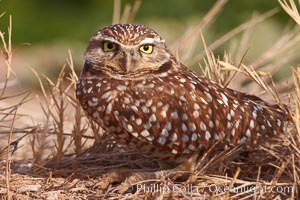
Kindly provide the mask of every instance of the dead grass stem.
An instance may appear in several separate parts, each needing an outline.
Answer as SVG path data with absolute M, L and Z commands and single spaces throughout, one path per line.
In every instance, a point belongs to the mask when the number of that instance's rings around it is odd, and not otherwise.
M 4 47 L 2 52 L 6 62 L 6 78 L 0 97 L 0 101 L 12 98 L 21 98 L 18 103 L 0 109 L 0 122 L 11 122 L 7 125 L 1 125 L 4 130 L 0 132 L 8 134 L 7 147 L 1 149 L 1 157 L 6 154 L 5 183 L 0 181 L 6 188 L 7 197 L 16 198 L 20 193 L 13 188 L 31 184 L 40 185 L 42 191 L 28 192 L 30 194 L 46 195 L 47 192 L 62 191 L 69 197 L 74 193 L 84 196 L 86 192 L 95 198 L 111 199 L 124 198 L 145 198 L 149 197 L 166 198 L 174 198 L 257 199 L 273 199 L 281 197 L 293 199 L 299 198 L 300 170 L 300 73 L 299 66 L 293 69 L 294 92 L 290 101 L 295 106 L 289 106 L 288 111 L 294 122 L 286 126 L 286 134 L 281 136 L 267 145 L 261 147 L 249 155 L 241 148 L 235 148 L 227 151 L 217 152 L 213 148 L 206 152 L 199 164 L 199 171 L 191 172 L 189 178 L 185 181 L 179 181 L 173 177 L 174 173 L 165 175 L 158 179 L 149 179 L 139 183 L 169 187 L 184 187 L 192 185 L 198 188 L 201 192 L 161 193 L 142 191 L 129 192 L 124 195 L 118 194 L 115 179 L 109 178 L 108 174 L 121 173 L 125 176 L 134 172 L 160 171 L 157 163 L 146 156 L 131 150 L 124 144 L 107 135 L 93 122 L 86 118 L 74 94 L 78 77 L 75 70 L 71 52 L 69 50 L 67 60 L 55 81 L 33 69 L 32 70 L 40 85 L 40 91 L 36 96 L 43 112 L 43 123 L 21 128 L 15 127 L 19 117 L 24 117 L 16 112 L 28 99 L 28 95 L 6 95 L 6 90 L 10 76 L 13 72 L 11 64 L 13 56 L 11 44 L 11 17 L 7 43 L 4 37 L 5 33 L 1 32 L 0 36 Z M 235 83 L 240 90 L 258 91 L 269 95 L 285 109 L 284 103 L 279 97 L 286 94 L 286 86 L 282 86 L 282 92 L 278 91 L 278 87 L 272 79 L 273 72 L 267 72 L 274 57 L 284 57 L 281 62 L 274 64 L 279 69 L 297 57 L 296 52 L 285 58 L 283 52 L 295 50 L 300 39 L 298 29 L 289 30 L 270 48 L 258 58 L 253 60 L 251 65 L 244 65 L 243 61 L 250 35 L 256 24 L 273 15 L 278 10 L 272 10 L 254 17 L 249 21 L 232 30 L 211 44 L 207 44 L 202 33 L 216 18 L 221 11 L 227 0 L 219 0 L 198 25 L 188 30 L 172 47 L 177 47 L 180 56 L 185 52 L 183 59 L 196 63 L 203 59 L 202 73 L 225 86 Z M 11 178 L 11 166 L 12 156 L 11 152 L 15 150 L 14 144 L 24 137 L 21 137 L 13 142 L 12 136 L 16 133 L 30 134 L 30 142 L 34 166 L 25 172 L 31 176 L 20 175 L 16 169 L 13 175 L 19 175 L 21 179 L 20 183 Z M 132 22 L 141 4 L 141 0 L 136 0 L 133 6 L 127 4 L 121 14 L 121 0 L 115 0 L 113 23 Z M 222 58 L 214 54 L 213 50 L 240 32 L 244 32 L 234 59 L 230 53 L 226 53 Z M 299 15 L 295 9 L 295 5 L 283 0 L 278 0 L 291 17 L 297 22 Z M 200 37 L 204 48 L 203 52 L 195 53 L 195 45 Z M 292 189 L 287 192 L 271 192 L 274 187 Z M 223 190 L 217 191 L 209 191 L 213 185 L 218 186 Z M 176 45 L 189 38 L 180 48 Z M 251 81 L 248 85 L 243 86 L 242 82 Z M 227 190 L 224 188 L 234 189 L 237 191 Z
M 279 2 L 281 6 L 292 19 L 300 26 L 300 17 L 299 12 L 297 8 L 296 4 L 294 0 L 278 0 L 278 2 Z M 298 1 L 299 6 L 300 5 L 300 1 Z

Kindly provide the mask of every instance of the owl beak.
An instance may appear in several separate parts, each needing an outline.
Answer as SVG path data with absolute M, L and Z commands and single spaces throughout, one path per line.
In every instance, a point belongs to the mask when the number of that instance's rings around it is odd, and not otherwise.
M 84 74 L 89 71 L 92 67 L 90 59 L 86 59 L 84 65 L 83 69 L 82 74 Z
M 123 54 L 119 60 L 120 61 L 120 65 L 123 71 L 126 73 L 131 72 L 134 67 L 134 63 L 132 58 L 133 56 L 133 52 L 129 50 L 125 51 L 124 50 Z

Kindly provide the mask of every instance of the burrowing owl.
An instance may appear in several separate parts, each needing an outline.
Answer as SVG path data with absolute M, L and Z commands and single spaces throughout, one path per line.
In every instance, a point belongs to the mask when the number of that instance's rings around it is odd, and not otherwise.
M 179 164 L 184 162 L 188 169 L 193 169 L 195 160 L 199 153 L 218 142 L 228 146 L 245 145 L 252 147 L 261 141 L 274 136 L 282 132 L 286 116 L 279 106 L 269 104 L 257 97 L 229 89 L 189 69 L 178 61 L 167 48 L 164 40 L 153 30 L 143 25 L 127 24 L 117 24 L 102 28 L 91 39 L 85 55 L 85 64 L 77 85 L 77 97 L 86 113 L 108 133 L 114 135 L 117 139 L 124 140 L 133 148 L 160 160 L 171 160 L 175 163 Z

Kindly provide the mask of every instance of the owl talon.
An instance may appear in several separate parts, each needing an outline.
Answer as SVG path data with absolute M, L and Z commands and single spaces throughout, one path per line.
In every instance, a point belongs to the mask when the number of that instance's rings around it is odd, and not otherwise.
M 150 185 L 156 182 L 164 182 L 168 180 L 165 180 L 170 178 L 170 179 L 174 181 L 182 182 L 188 180 L 191 174 L 187 172 L 178 172 L 176 167 L 174 169 L 158 171 L 156 172 L 136 172 L 126 178 L 124 182 L 123 182 L 112 191 L 116 192 L 116 191 L 121 194 L 128 193 L 133 193 L 138 191 L 141 185 Z

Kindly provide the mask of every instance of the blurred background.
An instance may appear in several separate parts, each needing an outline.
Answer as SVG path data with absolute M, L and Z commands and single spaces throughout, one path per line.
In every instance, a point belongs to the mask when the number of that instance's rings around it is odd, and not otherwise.
M 110 0 L 53 0 L 49 1 L 33 0 L 2 0 L 0 3 L 0 13 L 5 12 L 5 14 L 0 20 L 0 26 L 1 30 L 6 32 L 9 24 L 9 16 L 12 15 L 13 28 L 12 41 L 15 54 L 13 60 L 13 69 L 23 75 L 19 77 L 22 86 L 31 86 L 37 84 L 37 80 L 32 78 L 31 67 L 44 74 L 50 77 L 56 77 L 60 69 L 66 62 L 69 49 L 72 53 L 76 69 L 79 72 L 83 63 L 83 55 L 90 38 L 99 28 L 112 23 L 114 5 L 114 1 Z M 286 27 L 292 24 L 290 18 L 281 9 L 278 1 L 244 0 L 238 1 L 229 1 L 218 15 L 215 21 L 204 33 L 206 41 L 209 44 L 228 32 L 246 21 L 251 19 L 252 16 L 277 8 L 279 12 L 255 26 L 250 36 L 250 41 L 247 45 L 247 53 L 243 62 L 247 64 L 247 60 L 252 60 L 267 49 L 276 42 Z M 171 46 L 179 37 L 183 35 L 188 28 L 198 25 L 206 14 L 216 1 L 207 1 L 191 0 L 187 1 L 159 0 L 153 0 L 149 1 L 141 1 L 141 5 L 133 21 L 135 23 L 141 23 L 149 26 L 155 29 L 162 37 L 166 38 L 168 46 L 175 52 L 177 47 Z M 233 46 L 238 44 L 236 39 L 232 39 L 223 45 L 214 50 L 214 53 L 222 56 L 225 52 L 230 52 Z M 133 5 L 135 1 L 131 0 L 121 0 L 121 10 L 124 10 L 126 5 Z M 197 70 L 199 68 L 197 63 L 194 63 L 190 66 Z M 197 48 L 203 48 L 200 40 Z M 236 35 L 237 40 L 242 36 Z
M 36 133 L 48 133 L 46 134 L 33 134 L 33 143 L 37 144 L 36 155 L 32 150 L 35 160 L 43 160 L 38 157 L 47 155 L 40 152 L 49 147 L 56 147 L 56 141 L 63 141 L 56 127 L 63 127 L 64 131 L 71 134 L 77 120 L 76 113 L 80 113 L 72 101 L 74 95 L 73 86 L 69 79 L 58 78 L 62 67 L 66 65 L 70 51 L 72 55 L 76 72 L 78 76 L 84 62 L 84 53 L 91 36 L 102 27 L 118 21 L 118 13 L 122 21 L 131 14 L 125 10 L 138 10 L 130 22 L 148 25 L 165 38 L 168 46 L 172 51 L 183 63 L 201 73 L 201 66 L 208 66 L 200 31 L 204 36 L 206 44 L 220 60 L 238 66 L 241 62 L 247 65 L 251 65 L 257 71 L 269 72 L 276 82 L 276 87 L 285 103 L 289 101 L 287 93 L 292 88 L 285 83 L 292 83 L 291 68 L 300 62 L 300 30 L 280 6 L 279 1 L 243 0 L 238 1 L 230 0 L 212 0 L 208 1 L 190 0 L 186 1 L 160 0 L 55 0 L 48 1 L 36 0 L 0 0 L 0 30 L 5 33 L 5 37 L 8 41 L 8 28 L 11 15 L 12 21 L 12 68 L 16 73 L 9 77 L 7 90 L 3 89 L 7 70 L 5 48 L 1 45 L 0 64 L 0 102 L 0 148 L 2 140 L 7 145 L 7 134 L 10 129 L 14 108 L 18 108 L 18 118 L 14 126 L 22 135 L 25 131 L 24 126 L 31 133 L 37 127 L 41 127 L 41 131 Z M 270 102 L 275 99 L 267 91 L 241 72 L 229 84 L 230 88 L 256 95 Z M 42 92 L 38 79 L 32 68 L 36 71 L 47 94 Z M 23 159 L 31 151 L 23 150 L 18 152 Z M 54 103 L 58 100 L 65 103 L 61 108 Z M 264 76 L 268 85 L 273 85 L 268 76 Z M 30 148 L 27 140 L 22 142 L 26 148 Z M 60 120 L 55 120 L 55 116 L 65 116 Z M 64 78 L 69 76 L 66 66 Z M 216 2 L 221 3 L 218 10 L 215 6 Z M 58 143 L 62 146 L 68 144 L 62 142 Z M 90 130 L 84 134 L 92 134 Z M 67 98 L 67 92 L 72 98 Z M 217 64 L 210 65 L 218 68 Z M 62 148 L 56 151 L 61 153 Z M 24 106 L 16 106 L 24 103 Z M 16 95 L 24 92 L 21 96 Z

